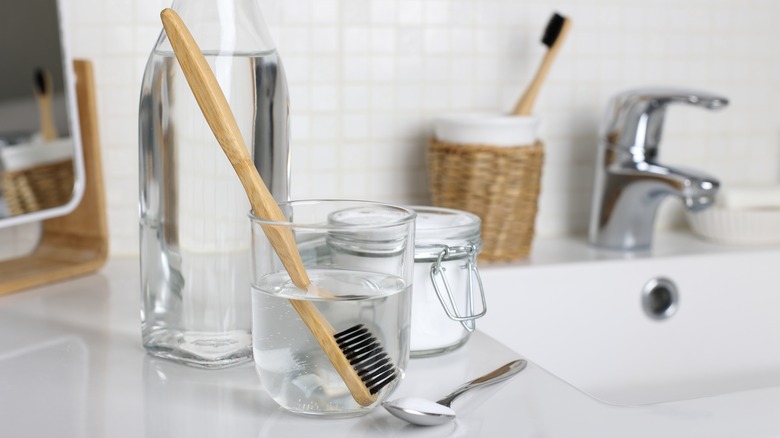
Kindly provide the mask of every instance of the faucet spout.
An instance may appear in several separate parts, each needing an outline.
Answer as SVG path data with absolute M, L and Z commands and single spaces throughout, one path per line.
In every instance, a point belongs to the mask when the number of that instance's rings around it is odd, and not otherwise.
M 657 178 L 660 183 L 664 184 L 668 187 L 670 194 L 680 197 L 683 201 L 686 208 L 692 211 L 698 211 L 708 207 L 714 204 L 716 195 L 720 187 L 720 183 L 718 179 L 703 172 L 691 169 L 685 169 L 680 167 L 674 168 L 656 164 L 642 163 L 638 163 L 637 169 L 648 177 Z
M 661 202 L 669 196 L 680 198 L 687 209 L 694 211 L 702 210 L 712 205 L 720 185 L 719 181 L 715 178 L 700 172 L 642 162 L 609 166 L 601 176 L 601 180 L 596 183 L 602 189 L 594 193 L 593 208 L 591 212 L 589 235 L 592 244 L 601 247 L 625 250 L 642 250 L 649 249 L 651 245 L 656 213 Z

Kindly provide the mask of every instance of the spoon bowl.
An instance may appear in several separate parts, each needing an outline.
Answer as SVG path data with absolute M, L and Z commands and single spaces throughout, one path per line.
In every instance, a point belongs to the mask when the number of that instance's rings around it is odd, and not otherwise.
M 393 415 L 410 423 L 423 426 L 433 426 L 443 424 L 453 420 L 456 416 L 455 411 L 448 407 L 427 399 L 415 397 L 405 397 L 388 402 L 384 402 L 383 407 Z
M 511 362 L 483 376 L 466 383 L 457 388 L 453 392 L 436 402 L 418 397 L 406 397 L 384 402 L 382 406 L 393 415 L 412 424 L 423 426 L 434 426 L 444 424 L 456 418 L 456 412 L 450 407 L 453 401 L 462 394 L 472 389 L 490 385 L 504 381 L 517 374 L 525 368 L 527 364 L 526 360 L 519 359 Z

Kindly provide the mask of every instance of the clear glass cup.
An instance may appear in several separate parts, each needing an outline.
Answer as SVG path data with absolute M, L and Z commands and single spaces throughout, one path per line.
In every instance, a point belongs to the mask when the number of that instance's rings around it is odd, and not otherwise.
M 386 204 L 360 201 L 312 200 L 287 202 L 280 205 L 289 222 L 266 221 L 250 215 L 252 227 L 252 329 L 254 361 L 263 386 L 278 404 L 289 411 L 305 415 L 347 417 L 367 413 L 392 393 L 401 379 L 410 355 L 411 285 L 413 279 L 415 214 L 413 210 Z M 396 379 L 380 389 L 375 402 L 365 407 L 357 403 L 309 330 L 291 304 L 290 300 L 305 300 L 313 304 L 336 333 L 361 324 L 377 339 L 396 370 Z M 271 227 L 281 227 L 292 231 L 308 274 L 316 288 L 298 289 L 292 283 L 263 230 Z

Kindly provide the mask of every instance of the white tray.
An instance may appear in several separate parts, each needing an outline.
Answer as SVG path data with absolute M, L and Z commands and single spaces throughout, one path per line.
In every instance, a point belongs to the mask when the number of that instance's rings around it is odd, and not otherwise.
M 686 212 L 687 219 L 694 233 L 704 238 L 718 243 L 727 244 L 752 245 L 766 245 L 780 243 L 780 208 L 776 208 L 741 210 L 733 210 L 714 207 L 696 213 Z

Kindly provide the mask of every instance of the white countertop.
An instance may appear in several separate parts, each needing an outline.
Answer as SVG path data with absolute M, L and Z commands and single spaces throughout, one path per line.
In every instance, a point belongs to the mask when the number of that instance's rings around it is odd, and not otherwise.
M 453 406 L 460 416 L 454 423 L 430 429 L 407 425 L 380 408 L 363 417 L 339 420 L 305 418 L 283 411 L 265 394 L 251 365 L 216 371 L 198 370 L 145 355 L 140 338 L 138 260 L 113 258 L 100 273 L 0 298 L 0 437 L 289 437 L 380 437 L 384 436 L 455 437 L 696 436 L 767 436 L 780 434 L 780 419 L 775 413 L 780 404 L 778 389 L 757 390 L 712 398 L 637 407 L 617 407 L 598 402 L 531 363 L 526 370 L 508 382 L 459 399 Z M 521 356 L 478 330 L 463 349 L 437 358 L 411 360 L 403 383 L 391 398 L 408 395 L 438 399 L 460 384 Z

